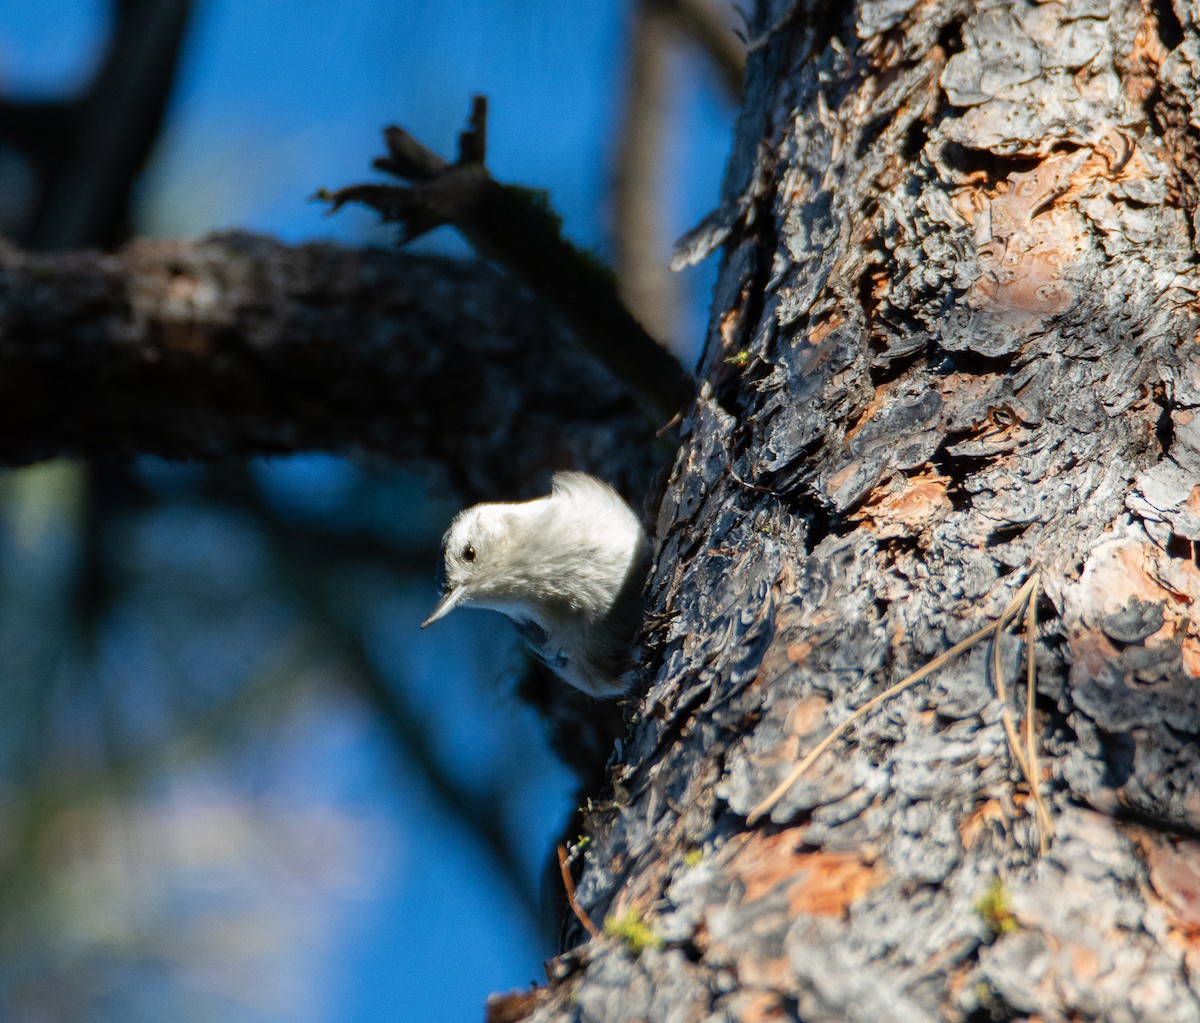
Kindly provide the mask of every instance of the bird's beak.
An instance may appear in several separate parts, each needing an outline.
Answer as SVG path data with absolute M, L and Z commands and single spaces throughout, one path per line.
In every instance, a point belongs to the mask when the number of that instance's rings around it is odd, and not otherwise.
M 465 594 L 465 587 L 459 586 L 443 595 L 431 613 L 422 623 L 420 628 L 424 629 L 446 615 L 455 608 Z

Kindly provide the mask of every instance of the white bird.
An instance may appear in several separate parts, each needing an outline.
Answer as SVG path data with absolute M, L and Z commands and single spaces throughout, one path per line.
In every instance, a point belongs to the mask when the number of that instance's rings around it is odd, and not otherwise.
M 533 649 L 556 674 L 575 687 L 596 697 L 614 697 L 632 685 L 632 647 L 642 616 L 642 590 L 650 560 L 650 542 L 637 516 L 611 486 L 581 472 L 559 472 L 553 476 L 551 495 L 525 503 L 481 503 L 463 511 L 452 522 L 442 542 L 441 599 L 421 627 L 427 627 L 461 605 L 494 609 L 514 621 Z

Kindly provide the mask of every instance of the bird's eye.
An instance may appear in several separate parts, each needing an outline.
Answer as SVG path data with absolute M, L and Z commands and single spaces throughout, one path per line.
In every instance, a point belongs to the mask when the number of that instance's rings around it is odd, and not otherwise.
M 473 545 L 468 544 L 463 549 L 461 555 L 463 560 L 467 562 L 473 562 L 476 558 L 476 551 Z

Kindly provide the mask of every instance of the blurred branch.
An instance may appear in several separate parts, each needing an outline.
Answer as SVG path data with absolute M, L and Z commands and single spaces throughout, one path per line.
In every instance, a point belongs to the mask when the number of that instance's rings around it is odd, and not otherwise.
M 640 401 L 659 427 L 670 420 L 688 404 L 695 393 L 694 381 L 675 358 L 655 341 L 620 302 L 611 273 L 593 257 L 564 239 L 559 218 L 550 208 L 544 194 L 493 180 L 484 167 L 486 143 L 486 101 L 476 96 L 468 129 L 461 134 L 459 159 L 453 165 L 434 154 L 397 126 L 385 131 L 389 156 L 376 160 L 376 167 L 411 183 L 406 186 L 360 185 L 318 194 L 334 211 L 347 202 L 359 202 L 376 210 L 386 220 L 401 224 L 405 242 L 442 224 L 452 223 L 481 254 L 505 267 L 557 311 L 583 345 Z
M 542 920 L 536 883 L 521 862 L 507 828 L 506 804 L 502 792 L 475 793 L 460 784 L 436 753 L 431 738 L 440 723 L 422 721 L 408 697 L 396 687 L 388 686 L 366 659 L 359 634 L 340 629 L 338 652 L 351 659 L 354 671 L 352 683 L 369 702 L 395 740 L 398 748 L 407 759 L 406 768 L 415 767 L 420 781 L 428 787 L 439 809 L 458 824 L 463 831 L 481 844 L 497 874 L 504 880 L 535 930 Z
M 418 778 L 429 788 L 440 810 L 482 845 L 498 875 L 502 877 L 535 928 L 541 917 L 536 886 L 524 868 L 508 831 L 503 791 L 476 793 L 460 783 L 438 754 L 431 739 L 439 724 L 423 715 L 402 687 L 389 685 L 370 658 L 359 623 L 347 624 L 334 579 L 341 565 L 329 559 L 325 550 L 308 542 L 308 538 L 281 527 L 264 533 L 276 562 L 287 581 L 288 591 L 305 602 L 308 620 L 318 623 L 329 642 L 321 644 L 324 650 L 339 656 L 349 669 L 348 684 L 370 703 L 406 760 L 405 769 L 415 769 Z
M 124 0 L 116 5 L 116 18 L 111 42 L 104 62 L 84 97 L 68 103 L 6 103 L 0 107 L 0 133 L 26 152 L 37 168 L 41 181 L 41 198 L 22 243 L 34 249 L 62 249 L 93 245 L 114 246 L 128 235 L 129 195 L 159 134 L 190 11 L 191 0 Z
M 430 741 L 439 723 L 426 717 L 403 690 L 389 685 L 369 656 L 360 624 L 344 605 L 342 583 L 347 571 L 366 566 L 404 576 L 418 560 L 415 551 L 396 548 L 363 532 L 344 535 L 307 524 L 282 521 L 266 504 L 244 465 L 207 475 L 195 497 L 236 513 L 252 512 L 283 589 L 303 606 L 303 625 L 273 649 L 267 648 L 238 684 L 198 712 L 193 704 L 177 713 L 172 727 L 136 741 L 122 725 L 121 716 L 105 714 L 109 683 L 102 671 L 71 698 L 88 702 L 89 748 L 98 759 L 92 770 L 77 778 L 30 782 L 30 789 L 45 786 L 24 817 L 23 838 L 33 844 L 40 833 L 37 824 L 49 815 L 49 801 L 66 804 L 116 798 L 152 776 L 160 762 L 170 758 L 200 759 L 228 747 L 250 722 L 278 718 L 278 708 L 314 665 L 336 664 L 336 677 L 371 706 L 393 738 L 408 770 L 429 788 L 439 807 L 482 847 L 534 927 L 542 923 L 536 886 L 520 858 L 507 828 L 502 791 L 475 792 L 460 783 Z M 146 514 L 161 506 L 142 481 L 125 466 L 108 461 L 92 469 L 93 512 L 88 532 L 96 550 L 103 548 L 102 537 L 129 514 Z M 63 615 L 60 624 L 71 622 L 85 640 L 120 596 L 120 589 L 105 585 L 72 615 Z M 44 757 L 51 720 L 31 724 L 31 759 L 38 758 L 34 779 L 45 778 Z M 13 896 L 4 886 L 15 867 L 0 873 L 0 906 Z M 98 663 L 97 644 L 88 643 L 83 663 Z M 426 576 L 432 590 L 433 551 L 425 551 Z M 20 862 L 37 863 L 30 844 Z M 49 675 L 42 685 L 48 697 L 56 691 Z
M 663 168 L 672 93 L 670 61 L 681 36 L 698 44 L 718 70 L 725 86 L 734 98 L 740 98 L 745 56 L 743 44 L 737 39 L 727 14 L 712 0 L 640 0 L 634 5 L 629 45 L 628 68 L 614 178 L 613 227 L 620 295 L 636 316 L 660 337 L 670 337 L 677 323 L 678 289 L 674 276 L 667 268 L 668 239 L 662 217 L 664 187 Z
M 304 603 L 305 619 L 323 632 L 322 650 L 339 658 L 350 670 L 341 678 L 370 704 L 392 736 L 409 769 L 429 788 L 440 809 L 481 845 L 535 928 L 541 919 L 537 891 L 520 860 L 507 828 L 502 790 L 478 793 L 461 784 L 439 755 L 431 738 L 440 726 L 420 711 L 402 687 L 390 686 L 370 657 L 359 620 L 345 607 L 340 584 L 346 570 L 362 566 L 404 571 L 416 561 L 415 552 L 400 552 L 367 535 L 340 536 L 305 523 L 283 522 L 261 501 L 261 493 L 243 468 L 209 479 L 203 493 L 242 509 L 251 509 L 288 593 Z M 432 549 L 426 559 L 432 564 Z
M 669 95 L 668 62 L 675 32 L 662 0 L 643 0 L 634 7 L 625 90 L 614 179 L 613 224 L 616 263 L 620 294 L 632 311 L 660 337 L 670 337 L 676 325 L 678 305 L 677 283 L 665 264 L 666 230 L 662 215 L 662 165 L 667 126 Z
M 644 0 L 644 6 L 657 9 L 667 16 L 706 53 L 720 74 L 724 85 L 732 98 L 741 100 L 746 51 L 744 43 L 735 36 L 733 23 L 728 16 L 728 4 L 719 4 L 713 0 Z
M 22 152 L 30 161 L 43 179 L 51 176 L 55 167 L 69 157 L 73 133 L 77 124 L 79 101 L 0 100 L 0 138 Z
M 630 492 L 641 492 L 657 460 L 652 428 L 620 385 L 574 344 L 543 304 L 515 291 L 510 280 L 485 265 L 378 251 L 351 251 L 328 245 L 285 246 L 269 239 L 236 233 L 196 242 L 137 241 L 113 256 L 86 252 L 36 256 L 0 246 L 0 461 L 11 466 L 63 454 L 126 457 L 143 452 L 188 459 L 315 450 L 374 455 L 438 474 L 467 498 L 533 495 L 555 467 L 575 466 L 610 478 Z

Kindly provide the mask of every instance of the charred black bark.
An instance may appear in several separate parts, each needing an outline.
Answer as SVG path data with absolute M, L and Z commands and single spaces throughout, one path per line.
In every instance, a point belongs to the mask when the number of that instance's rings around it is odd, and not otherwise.
M 647 650 L 652 680 L 614 773 L 615 804 L 592 814 L 578 899 L 609 932 L 562 958 L 523 1019 L 753 1020 L 1200 1019 L 1194 892 L 1200 889 L 1199 569 L 1200 469 L 1197 272 L 1185 153 L 1200 89 L 1200 33 L 1189 9 L 1155 10 L 1120 0 L 1097 5 L 980 3 L 828 5 L 763 2 L 757 16 L 742 120 L 722 209 L 688 243 L 688 257 L 726 243 L 702 387 L 659 513 Z M 1055 836 L 1040 858 L 1027 787 L 1006 742 L 989 651 L 980 647 L 863 721 L 753 828 L 746 818 L 804 751 L 874 694 L 997 617 L 1031 573 L 1040 572 L 1037 733 Z M 1022 643 L 1006 635 L 996 653 L 1010 694 L 1024 679 Z M 1173 130 L 1153 115 L 1156 95 L 1170 98 Z

